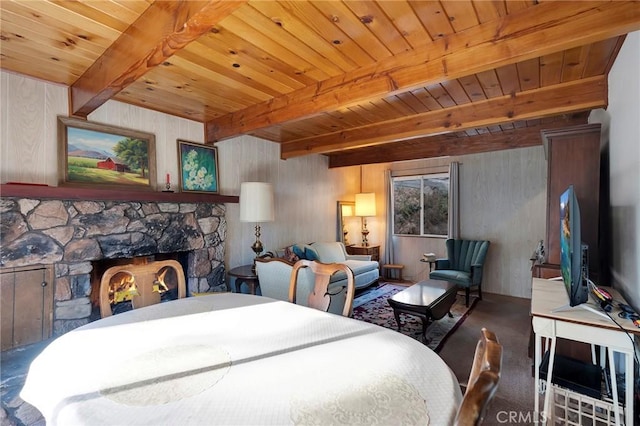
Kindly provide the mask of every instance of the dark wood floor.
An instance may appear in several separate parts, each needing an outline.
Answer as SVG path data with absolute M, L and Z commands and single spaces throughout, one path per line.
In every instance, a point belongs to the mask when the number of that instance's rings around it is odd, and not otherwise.
M 482 425 L 503 425 L 511 412 L 515 412 L 519 418 L 526 418 L 533 415 L 534 399 L 534 380 L 531 374 L 532 361 L 528 356 L 528 348 L 531 322 L 530 311 L 530 299 L 516 298 L 500 295 L 483 293 L 483 300 L 478 302 L 466 320 L 449 338 L 439 354 L 457 376 L 461 384 L 466 384 L 471 367 L 476 345 L 480 336 L 482 326 L 496 333 L 503 347 L 503 361 L 501 379 L 498 390 Z

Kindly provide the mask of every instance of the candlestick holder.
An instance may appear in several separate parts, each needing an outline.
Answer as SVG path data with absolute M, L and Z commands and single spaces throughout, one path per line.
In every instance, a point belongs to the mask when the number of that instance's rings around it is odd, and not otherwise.
M 167 188 L 161 192 L 173 193 L 175 191 L 171 190 L 171 184 L 172 183 L 168 182 L 165 184 L 165 188 Z

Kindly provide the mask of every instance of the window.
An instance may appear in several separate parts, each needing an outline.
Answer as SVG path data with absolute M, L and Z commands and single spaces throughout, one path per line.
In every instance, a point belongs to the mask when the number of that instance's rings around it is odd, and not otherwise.
M 394 234 L 401 235 L 436 236 L 448 236 L 448 225 L 449 173 L 442 173 L 417 176 L 393 177 L 393 224 Z

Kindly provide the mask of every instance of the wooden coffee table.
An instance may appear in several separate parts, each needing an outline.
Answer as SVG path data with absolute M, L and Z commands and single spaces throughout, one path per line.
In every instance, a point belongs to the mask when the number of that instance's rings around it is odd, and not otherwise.
M 426 338 L 426 331 L 428 327 L 433 321 L 441 319 L 447 314 L 452 317 L 450 310 L 456 298 L 458 288 L 456 284 L 447 281 L 435 280 L 426 280 L 415 284 L 389 298 L 388 302 L 393 309 L 395 318 L 398 325 L 398 331 L 401 327 L 400 316 L 401 313 L 419 317 L 422 321 L 422 333 L 423 342 Z

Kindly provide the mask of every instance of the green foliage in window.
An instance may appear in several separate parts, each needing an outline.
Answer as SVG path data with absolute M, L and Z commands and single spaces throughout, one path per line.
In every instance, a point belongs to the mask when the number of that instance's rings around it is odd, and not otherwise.
M 403 180 L 394 182 L 394 234 L 416 235 L 420 235 L 420 180 Z
M 424 234 L 435 235 L 447 235 L 448 229 L 448 177 L 445 179 L 424 179 L 424 201 L 423 205 L 424 213 Z
M 394 233 L 402 235 L 448 235 L 448 212 L 449 178 L 448 174 L 429 175 L 395 178 L 393 184 L 394 196 Z

